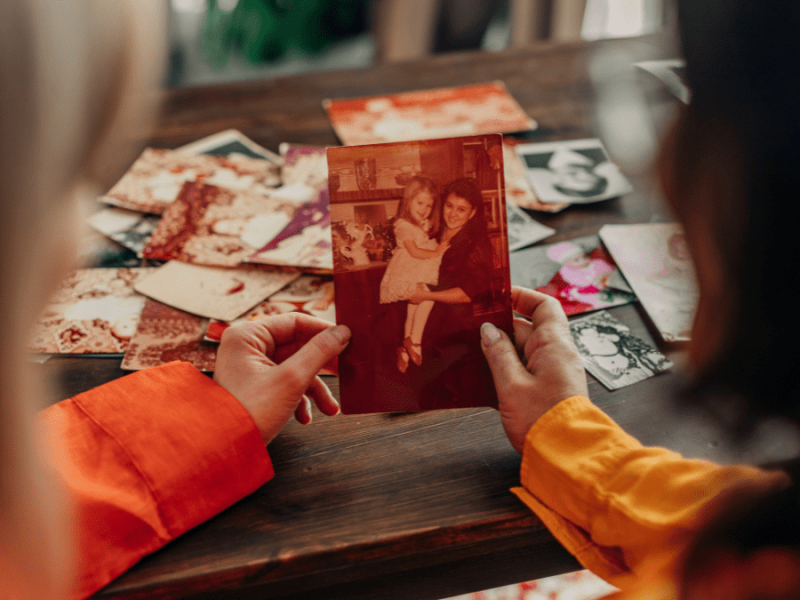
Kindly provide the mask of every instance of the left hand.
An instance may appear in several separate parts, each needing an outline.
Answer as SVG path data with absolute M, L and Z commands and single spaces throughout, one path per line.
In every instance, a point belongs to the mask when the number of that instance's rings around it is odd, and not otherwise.
M 512 286 L 512 301 L 514 311 L 532 320 L 514 318 L 514 341 L 502 331 L 487 323 L 481 327 L 482 348 L 492 373 L 498 396 L 501 419 L 506 434 L 513 447 L 522 455 L 526 435 L 538 418 L 562 400 L 576 395 L 589 396 L 583 363 L 571 337 L 566 316 L 558 300 L 542 293 Z
M 238 324 L 227 329 L 222 336 L 217 358 L 214 380 L 239 400 L 252 416 L 266 444 L 269 444 L 293 415 L 303 425 L 311 422 L 311 398 L 323 413 L 330 416 L 338 413 L 340 407 L 317 373 L 346 347 L 351 335 L 348 328 L 340 325 L 332 327 L 328 322 L 300 313 L 293 312 Z

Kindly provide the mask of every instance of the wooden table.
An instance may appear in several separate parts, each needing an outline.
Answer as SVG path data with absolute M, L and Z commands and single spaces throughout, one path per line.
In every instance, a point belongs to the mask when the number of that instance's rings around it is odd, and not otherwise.
M 101 598 L 251 598 L 439 598 L 559 573 L 579 567 L 521 502 L 507 490 L 518 483 L 519 458 L 505 438 L 496 411 L 489 409 L 468 409 L 421 414 L 321 417 L 305 428 L 291 422 L 270 447 L 276 478 L 248 498 L 149 557 L 97 595 Z M 320 73 L 241 84 L 169 91 L 151 145 L 171 148 L 226 128 L 236 128 L 272 150 L 282 141 L 334 145 L 338 142 L 320 105 L 323 98 L 358 96 L 503 79 L 512 93 L 541 126 L 531 139 L 563 139 L 595 136 L 595 92 L 588 76 L 589 61 L 596 49 L 647 48 L 655 55 L 653 39 L 559 46 L 547 45 L 497 53 L 466 53 L 360 70 Z M 669 399 L 682 382 L 674 371 L 610 393 L 589 375 L 591 398 L 643 443 L 663 445 L 691 455 L 726 461 L 735 458 L 704 420 L 679 410 Z M 573 207 L 556 216 L 535 215 L 559 231 L 553 241 L 595 232 L 605 223 L 643 222 L 670 218 L 648 177 L 634 178 L 635 192 L 622 198 L 584 207 Z M 119 359 L 59 357 L 42 366 L 42 372 L 57 374 L 68 396 L 124 375 Z M 645 338 L 659 339 L 639 304 L 612 309 L 613 314 Z M 777 459 L 795 450 L 774 436 L 744 457 L 758 460 Z M 657 106 L 672 105 L 670 98 L 652 85 L 646 96 Z M 676 363 L 683 360 L 684 348 L 660 346 Z

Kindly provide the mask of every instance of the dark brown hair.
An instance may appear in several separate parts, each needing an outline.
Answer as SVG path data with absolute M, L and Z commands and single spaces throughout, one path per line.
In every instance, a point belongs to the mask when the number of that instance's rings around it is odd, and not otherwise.
M 729 424 L 740 434 L 760 415 L 785 415 L 800 423 L 800 384 L 795 376 L 797 352 L 787 351 L 800 337 L 800 321 L 791 314 L 800 294 L 800 272 L 796 239 L 800 213 L 800 46 L 800 3 L 792 1 L 756 2 L 749 0 L 678 0 L 681 41 L 686 61 L 686 77 L 692 93 L 691 103 L 681 114 L 670 151 L 675 168 L 672 195 L 677 215 L 688 228 L 698 215 L 712 224 L 710 245 L 719 251 L 725 299 L 717 318 L 723 319 L 724 338 L 713 359 L 699 373 L 692 402 L 701 397 L 735 396 L 740 402 Z M 709 170 L 714 171 L 719 187 L 714 194 L 691 195 L 698 205 L 686 206 L 684 191 Z

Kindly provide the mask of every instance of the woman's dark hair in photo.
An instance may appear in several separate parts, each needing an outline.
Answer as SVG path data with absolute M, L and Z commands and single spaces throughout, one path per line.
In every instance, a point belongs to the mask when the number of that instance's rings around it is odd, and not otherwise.
M 475 180 L 470 178 L 461 178 L 454 181 L 447 186 L 442 197 L 442 210 L 447 199 L 451 194 L 464 199 L 476 210 L 475 215 L 468 221 L 463 230 L 465 234 L 471 238 L 476 235 L 488 236 L 484 212 L 484 203 L 481 191 Z

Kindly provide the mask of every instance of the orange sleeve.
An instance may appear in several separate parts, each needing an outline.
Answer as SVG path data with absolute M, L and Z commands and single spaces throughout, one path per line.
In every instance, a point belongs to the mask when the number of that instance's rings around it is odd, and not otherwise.
M 686 459 L 664 448 L 644 447 L 583 396 L 567 398 L 546 413 L 532 426 L 526 437 L 521 470 L 521 487 L 513 490 L 537 515 L 554 535 L 582 564 L 614 585 L 624 589 L 643 579 L 672 568 L 698 526 L 696 516 L 700 508 L 726 487 L 745 479 L 772 477 L 764 471 L 746 466 L 722 467 L 706 461 Z
M 85 598 L 115 578 L 145 556 L 249 494 L 271 478 L 273 471 L 263 440 L 248 412 L 232 395 L 188 364 L 178 362 L 132 374 L 50 407 L 41 415 L 48 432 L 56 437 L 66 456 L 55 465 L 72 497 L 76 516 L 79 582 L 74 598 Z

